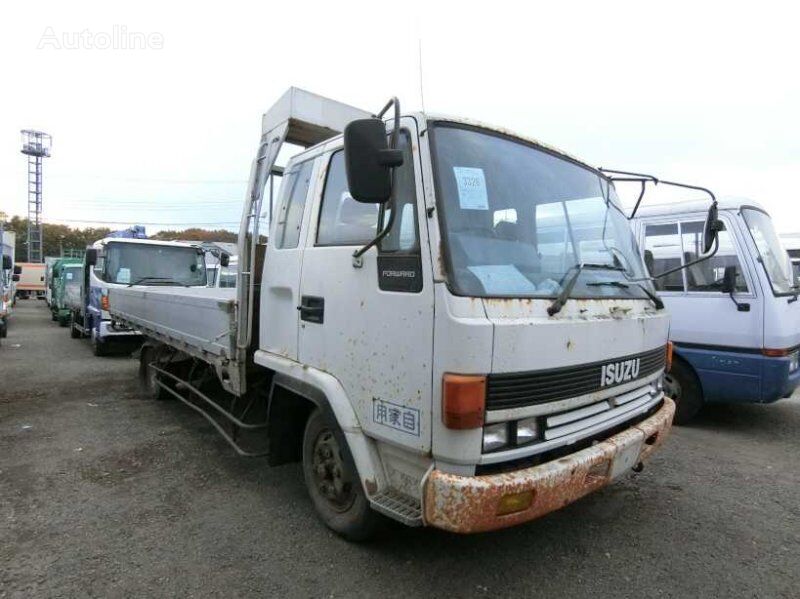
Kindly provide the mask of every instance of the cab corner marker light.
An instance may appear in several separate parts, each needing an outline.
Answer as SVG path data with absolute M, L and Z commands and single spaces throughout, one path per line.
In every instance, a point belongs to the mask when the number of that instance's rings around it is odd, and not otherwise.
M 107 294 L 103 294 L 101 297 L 100 303 L 101 305 L 101 309 L 107 311 L 109 310 L 110 306 L 109 296 Z
M 672 366 L 673 358 L 673 342 L 668 341 L 666 347 L 666 353 L 665 372 L 670 372 Z
M 483 424 L 485 408 L 486 376 L 451 374 L 447 373 L 443 376 L 442 399 L 442 417 L 443 423 L 447 428 L 459 430 L 480 428 Z
M 521 492 L 503 495 L 498 504 L 496 515 L 500 516 L 514 513 L 526 510 L 531 506 L 534 496 L 534 490 L 529 490 Z
M 765 356 L 770 357 L 783 357 L 789 355 L 790 350 L 786 349 L 779 349 L 763 348 L 761 353 Z

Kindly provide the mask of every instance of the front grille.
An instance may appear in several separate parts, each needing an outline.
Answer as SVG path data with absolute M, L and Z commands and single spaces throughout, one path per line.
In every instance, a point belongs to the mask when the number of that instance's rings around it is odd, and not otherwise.
M 628 379 L 616 384 L 626 383 L 640 379 L 663 369 L 665 364 L 665 348 L 659 347 L 647 352 L 577 366 L 519 373 L 492 374 L 488 375 L 486 406 L 487 410 L 495 410 L 525 407 L 584 395 L 615 386 L 611 385 L 601 386 L 602 366 L 639 358 L 639 369 L 636 377 Z

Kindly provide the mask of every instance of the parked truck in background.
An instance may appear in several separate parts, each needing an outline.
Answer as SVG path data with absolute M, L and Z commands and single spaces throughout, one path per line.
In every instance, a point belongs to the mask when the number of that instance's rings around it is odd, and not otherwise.
M 90 339 L 95 354 L 100 356 L 117 351 L 134 351 L 142 341 L 141 335 L 135 330 L 114 319 L 109 312 L 111 289 L 134 285 L 145 286 L 175 285 L 188 286 L 205 286 L 207 281 L 202 248 L 197 244 L 182 242 L 149 240 L 143 237 L 144 231 L 133 229 L 134 237 L 110 236 L 96 242 L 87 250 L 84 262 L 79 307 L 72 310 L 71 323 L 71 334 L 73 338 L 86 337 Z
M 21 270 L 14 260 L 15 254 L 15 234 L 4 230 L 4 223 L 0 220 L 0 338 L 7 337 L 10 318 L 14 306 L 16 294 L 16 286 Z
M 753 200 L 727 199 L 719 203 L 719 250 L 712 259 L 692 265 L 701 251 L 705 214 L 702 202 L 684 202 L 642 208 L 636 217 L 635 228 L 648 270 L 655 276 L 684 265 L 688 267 L 656 279 L 656 286 L 671 315 L 670 338 L 674 345 L 673 367 L 666 377 L 666 393 L 676 401 L 676 423 L 688 422 L 705 403 L 769 403 L 789 396 L 800 383 L 798 356 L 800 349 L 800 292 L 790 258 L 779 239 L 769 214 Z
M 675 406 L 662 392 L 662 375 L 669 360 L 668 317 L 646 274 L 640 253 L 615 190 L 615 180 L 645 184 L 653 178 L 603 171 L 525 136 L 466 120 L 417 113 L 401 116 L 396 98 L 378 116 L 292 87 L 264 116 L 239 230 L 237 288 L 119 287 L 110 290 L 110 316 L 148 337 L 141 351 L 140 376 L 144 389 L 154 397 L 176 397 L 204 415 L 241 455 L 268 455 L 270 465 L 301 461 L 311 501 L 327 527 L 352 540 L 370 535 L 379 512 L 409 525 L 427 525 L 464 533 L 509 527 L 558 509 L 636 468 L 660 446 L 669 432 Z M 265 248 L 259 226 L 272 212 L 270 176 L 283 175 Z M 704 256 L 714 254 L 716 220 L 712 201 L 703 248 Z M 282 168 L 274 163 L 284 142 L 306 147 Z
M 83 262 L 75 260 L 69 260 L 61 263 L 58 267 L 58 275 L 54 280 L 52 309 L 54 318 L 60 326 L 65 327 L 71 323 L 72 312 L 75 308 L 80 306 L 81 289 L 83 277 Z
M 46 292 L 45 277 L 45 263 L 19 262 L 18 265 L 20 267 L 19 280 L 16 285 L 17 296 L 24 299 L 32 298 L 41 299 L 45 299 Z
M 789 233 L 787 234 L 780 234 L 780 240 L 789 255 L 792 264 L 795 283 L 800 282 L 800 234 L 794 233 Z
M 46 261 L 46 274 L 45 279 L 47 283 L 47 301 L 53 321 L 58 321 L 61 326 L 66 326 L 70 319 L 70 312 L 66 308 L 64 301 L 64 277 L 68 266 L 82 266 L 82 260 L 75 258 L 60 258 L 48 263 Z M 73 271 L 70 276 L 74 275 Z

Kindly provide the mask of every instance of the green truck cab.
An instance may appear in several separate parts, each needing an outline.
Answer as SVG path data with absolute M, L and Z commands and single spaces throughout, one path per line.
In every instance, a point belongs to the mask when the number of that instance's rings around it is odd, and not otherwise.
M 58 260 L 53 266 L 53 274 L 51 282 L 51 303 L 50 307 L 53 320 L 58 322 L 60 326 L 68 326 L 72 309 L 70 307 L 74 300 L 74 296 L 80 294 L 83 266 L 81 260 L 70 258 Z

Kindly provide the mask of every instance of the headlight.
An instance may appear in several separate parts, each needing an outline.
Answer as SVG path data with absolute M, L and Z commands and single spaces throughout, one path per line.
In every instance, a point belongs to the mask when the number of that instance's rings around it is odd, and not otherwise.
M 489 452 L 504 448 L 508 443 L 508 427 L 506 422 L 502 423 L 486 425 L 483 431 L 483 452 Z
M 800 352 L 796 351 L 789 355 L 790 362 L 789 363 L 789 368 L 790 372 L 797 370 L 798 366 L 800 366 Z
M 518 445 L 523 445 L 537 440 L 539 435 L 538 429 L 537 418 L 534 417 L 521 420 L 516 423 L 517 429 L 516 440 Z

